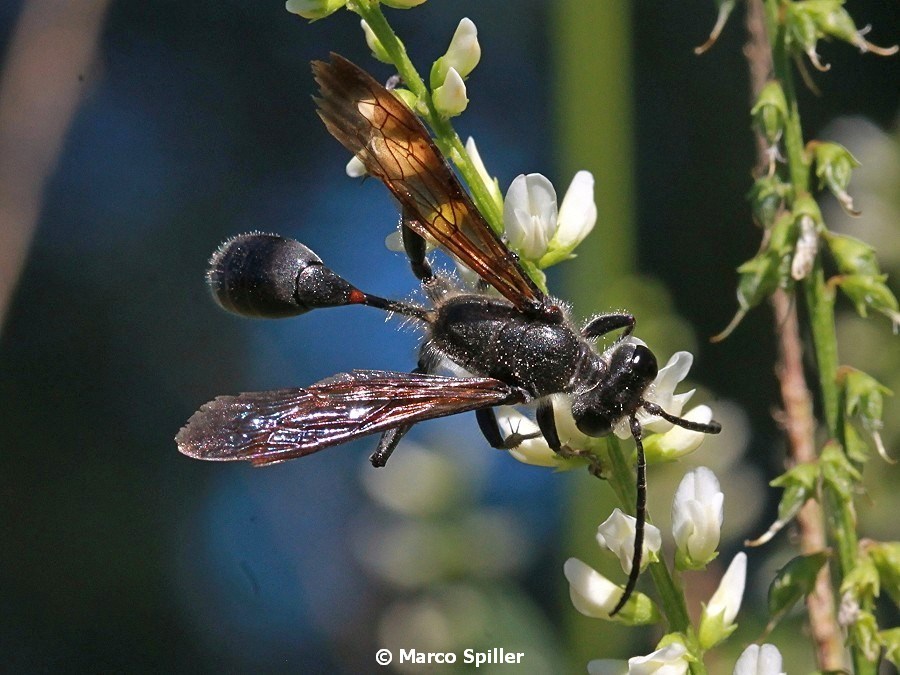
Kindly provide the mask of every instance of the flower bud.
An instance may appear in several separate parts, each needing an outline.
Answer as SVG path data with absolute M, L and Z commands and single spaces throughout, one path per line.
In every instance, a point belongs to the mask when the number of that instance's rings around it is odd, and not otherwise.
M 800 1 L 792 3 L 786 7 L 784 22 L 786 28 L 787 44 L 791 47 L 797 47 L 807 55 L 814 67 L 823 72 L 830 69 L 830 65 L 823 65 L 816 50 L 817 41 L 821 35 L 815 21 L 815 12 L 810 9 L 808 3 Z M 839 4 L 841 0 L 825 0 L 831 4 Z
M 841 369 L 839 379 L 843 388 L 845 413 L 849 418 L 858 420 L 862 426 L 871 436 L 879 455 L 886 461 L 890 463 L 895 463 L 888 455 L 879 433 L 883 426 L 883 396 L 892 394 L 892 392 L 866 373 L 856 369 L 845 367 Z
M 465 82 L 455 69 L 450 68 L 442 85 L 433 90 L 433 102 L 438 113 L 446 117 L 453 117 L 462 113 L 468 105 Z
M 900 668 L 900 627 L 890 628 L 879 633 L 880 640 L 884 648 L 884 656 L 885 660 L 893 664 L 896 668 Z
M 642 625 L 659 621 L 661 617 L 658 609 L 649 597 L 636 591 L 615 616 L 610 617 L 610 612 L 614 609 L 621 597 L 623 589 L 607 579 L 595 570 L 576 558 L 569 558 L 564 565 L 564 574 L 570 585 L 570 597 L 575 609 L 587 617 L 609 619 L 629 625 Z
M 365 20 L 361 20 L 360 24 L 364 34 L 366 42 L 370 49 L 373 56 L 379 61 L 390 64 L 392 60 L 383 45 L 374 32 Z
M 409 9 L 422 4 L 427 0 L 380 0 L 382 4 L 397 9 Z
M 740 552 L 734 558 L 723 576 L 717 589 L 711 598 L 708 604 L 703 607 L 698 633 L 698 637 L 701 648 L 705 650 L 709 649 L 729 636 L 736 628 L 734 621 L 740 608 L 745 587 L 747 558 L 745 553 Z
M 699 467 L 685 475 L 675 493 L 672 508 L 672 527 L 677 549 L 675 562 L 679 569 L 701 569 L 718 555 L 716 551 L 719 542 L 723 515 L 724 496 L 714 473 L 706 467 Z
M 849 13 L 842 6 L 843 0 L 830 2 L 819 0 L 818 3 L 809 2 L 805 3 L 812 8 L 820 8 L 819 11 L 812 10 L 819 31 L 822 35 L 836 38 L 854 45 L 863 53 L 870 51 L 882 56 L 888 56 L 897 53 L 898 49 L 896 45 L 889 48 L 883 48 L 873 44 L 864 39 L 864 35 L 868 32 L 869 28 L 857 29 L 855 23 Z
M 884 282 L 888 278 L 885 274 L 877 275 L 851 274 L 839 277 L 836 282 L 847 297 L 853 302 L 857 312 L 861 317 L 865 318 L 869 308 L 878 311 L 886 315 L 892 322 L 895 333 L 900 329 L 900 308 L 896 297 Z
M 766 139 L 770 145 L 777 143 L 780 139 L 784 131 L 788 114 L 788 107 L 782 87 L 778 81 L 772 80 L 767 83 L 760 92 L 756 102 L 751 111 L 754 123 Z
M 625 573 L 629 573 L 632 567 L 636 529 L 636 518 L 625 514 L 620 509 L 615 508 L 611 515 L 598 527 L 597 540 L 601 547 L 607 548 L 618 557 L 622 568 Z M 647 522 L 645 527 L 642 551 L 641 570 L 645 569 L 649 563 L 658 561 L 658 555 L 661 545 L 661 535 L 660 530 Z
M 293 13 L 310 20 L 317 20 L 325 17 L 333 13 L 345 5 L 348 0 L 286 0 L 285 7 L 288 12 Z
M 487 170 L 481 158 L 473 138 L 469 137 L 466 142 L 465 147 L 467 153 L 471 161 L 482 180 L 489 194 L 496 205 L 499 211 L 503 211 L 503 197 L 497 179 L 491 176 Z
M 880 269 L 874 248 L 864 242 L 847 235 L 841 235 L 827 230 L 824 234 L 827 245 L 841 273 L 848 274 L 879 275 Z
M 833 440 L 826 442 L 820 454 L 819 464 L 822 481 L 844 500 L 850 502 L 854 495 L 857 485 L 862 479 L 860 471 L 850 462 L 841 445 Z
M 755 221 L 763 227 L 768 228 L 772 226 L 787 197 L 792 193 L 792 187 L 789 183 L 785 183 L 775 174 L 761 177 L 757 179 L 747 196 L 751 204 Z
M 345 171 L 348 177 L 355 178 L 365 176 L 367 173 L 365 166 L 361 159 L 354 155 L 349 161 L 345 167 Z
M 807 145 L 815 160 L 815 171 L 818 178 L 820 189 L 826 185 L 847 212 L 852 215 L 860 215 L 860 212 L 854 209 L 852 198 L 846 191 L 850 181 L 852 170 L 861 165 L 848 150 L 839 144 L 830 142 L 813 142 Z
M 773 644 L 766 644 L 760 645 L 750 644 L 742 653 L 735 665 L 732 675 L 784 675 L 782 657 L 778 649 Z
M 431 72 L 430 81 L 433 88 L 439 86 L 446 78 L 448 71 L 453 67 L 462 78 L 468 77 L 480 60 L 481 50 L 477 37 L 477 30 L 475 25 L 469 18 L 462 18 L 452 38 L 446 53 L 434 62 Z

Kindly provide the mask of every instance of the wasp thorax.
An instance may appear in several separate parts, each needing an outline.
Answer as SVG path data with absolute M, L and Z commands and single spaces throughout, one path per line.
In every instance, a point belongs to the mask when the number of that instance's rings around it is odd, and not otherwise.
M 207 276 L 210 287 L 216 299 L 223 308 L 241 315 L 253 317 L 276 318 L 299 315 L 315 308 L 348 304 L 354 287 L 329 269 L 313 251 L 295 240 L 275 235 L 256 233 L 235 236 L 223 243 L 211 258 Z

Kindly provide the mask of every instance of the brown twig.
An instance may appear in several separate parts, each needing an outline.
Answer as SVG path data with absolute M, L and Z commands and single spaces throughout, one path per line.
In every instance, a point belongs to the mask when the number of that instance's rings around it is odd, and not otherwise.
M 803 370 L 803 352 L 795 299 L 779 288 L 770 299 L 775 318 L 778 358 L 776 372 L 784 408 L 778 420 L 787 438 L 790 465 L 816 460 L 815 433 L 812 399 Z M 813 591 L 806 600 L 811 631 L 815 642 L 818 667 L 824 671 L 838 671 L 844 668 L 842 637 L 838 623 L 829 567 L 825 565 L 820 571 Z M 754 100 L 771 76 L 773 69 L 771 46 L 767 33 L 765 11 L 762 0 L 749 0 L 746 24 L 749 38 L 744 50 L 749 65 L 751 84 Z M 806 554 L 824 550 L 827 546 L 824 517 L 820 503 L 810 499 L 797 515 L 801 553 Z M 766 141 L 760 134 L 756 134 L 758 163 L 757 172 L 767 171 Z
M 29 0 L 23 6 L 7 50 L 0 83 L 0 327 L 24 263 L 40 212 L 44 185 L 54 168 L 67 129 L 85 88 L 84 77 L 94 60 L 99 33 L 110 0 L 85 0 L 74 3 L 61 3 L 55 0 Z

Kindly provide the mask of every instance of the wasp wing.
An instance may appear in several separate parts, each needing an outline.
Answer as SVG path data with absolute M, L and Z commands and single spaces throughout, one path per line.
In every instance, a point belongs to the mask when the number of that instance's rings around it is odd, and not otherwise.
M 491 406 L 519 403 L 525 400 L 525 393 L 500 381 L 488 378 L 459 378 L 425 374 L 378 371 L 354 371 L 329 378 L 306 388 L 285 389 L 219 397 L 202 406 L 175 437 L 182 454 L 200 459 L 224 461 L 248 460 L 256 465 L 269 464 L 307 455 L 322 449 L 357 438 L 425 420 Z
M 544 295 L 523 270 L 516 257 L 489 226 L 464 189 L 418 117 L 398 98 L 352 62 L 332 53 L 330 63 L 314 61 L 312 67 L 322 98 L 316 99 L 321 117 L 330 133 L 363 162 L 368 173 L 381 179 L 401 204 L 404 214 L 415 215 L 407 224 L 420 235 L 435 240 L 523 311 L 535 310 L 543 304 Z

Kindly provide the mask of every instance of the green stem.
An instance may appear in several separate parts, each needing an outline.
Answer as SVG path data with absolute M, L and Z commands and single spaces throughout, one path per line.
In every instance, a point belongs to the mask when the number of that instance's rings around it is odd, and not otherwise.
M 654 563 L 649 566 L 650 573 L 659 594 L 663 610 L 669 624 L 670 631 L 675 631 L 687 634 L 691 625 L 683 593 L 674 580 L 664 560 L 660 559 L 659 563 Z M 636 501 L 636 493 L 635 476 L 630 463 L 626 457 L 619 439 L 612 436 L 607 442 L 611 469 L 609 482 L 615 493 L 622 509 L 627 513 L 633 514 Z
M 439 114 L 434 105 L 431 93 L 408 56 L 405 46 L 388 23 L 377 0 L 354 0 L 347 6 L 364 19 L 383 46 L 406 86 L 424 106 L 424 117 L 434 134 L 434 141 L 444 155 L 454 162 L 468 186 L 474 202 L 495 232 L 503 233 L 503 222 L 501 208 L 492 197 L 449 119 Z
M 842 442 L 844 419 L 840 413 L 840 397 L 837 380 L 838 357 L 834 310 L 834 292 L 827 286 L 820 261 L 817 257 L 812 272 L 801 282 L 806 302 L 818 373 L 824 417 L 829 437 Z M 772 45 L 773 64 L 776 78 L 780 81 L 788 104 L 788 113 L 784 134 L 784 142 L 789 175 L 794 188 L 794 200 L 809 193 L 810 163 L 805 151 L 789 48 L 786 42 L 786 31 L 781 19 L 786 8 L 784 0 L 766 0 L 767 25 Z M 823 488 L 822 501 L 829 535 L 837 551 L 837 587 L 855 565 L 858 540 L 852 502 L 845 501 L 837 491 L 825 484 Z M 860 641 L 851 639 L 851 654 L 856 675 L 875 675 L 875 664 L 867 659 L 858 645 Z

